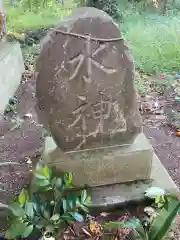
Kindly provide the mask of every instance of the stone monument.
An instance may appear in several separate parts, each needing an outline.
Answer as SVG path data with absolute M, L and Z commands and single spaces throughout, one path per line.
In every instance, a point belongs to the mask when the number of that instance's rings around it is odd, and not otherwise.
M 7 34 L 6 29 L 6 24 L 5 13 L 3 4 L 3 0 L 0 0 L 0 74 L 0 87 L 1 85 L 0 91 L 0 95 L 1 99 L 0 104 L 0 113 L 3 113 L 6 105 L 7 105 L 9 98 L 13 96 L 17 89 L 20 83 L 21 79 L 21 77 L 25 69 L 24 70 L 24 65 L 23 61 L 22 54 L 19 43 L 14 42 L 12 43 L 7 42 L 6 35 Z
M 154 154 L 151 146 L 142 132 L 141 119 L 138 111 L 134 83 L 135 72 L 133 60 L 128 48 L 123 40 L 120 29 L 107 14 L 95 8 L 78 8 L 58 26 L 54 29 L 52 29 L 42 42 L 41 52 L 36 65 L 37 77 L 37 86 L 36 90 L 37 104 L 37 110 L 41 121 L 52 136 L 47 138 L 45 145 L 44 158 L 50 165 L 56 167 L 57 171 L 64 172 L 71 171 L 74 175 L 74 184 L 78 187 L 82 187 L 87 184 L 90 187 L 95 187 L 132 182 L 139 180 L 147 180 L 151 179 L 153 158 Z

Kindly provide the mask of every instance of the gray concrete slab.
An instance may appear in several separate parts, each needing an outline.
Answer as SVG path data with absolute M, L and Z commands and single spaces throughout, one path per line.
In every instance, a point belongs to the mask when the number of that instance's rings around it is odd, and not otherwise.
M 3 42 L 4 41 L 0 42 L 0 94 L 1 98 L 0 105 L 0 113 L 3 113 L 6 106 L 10 97 L 13 97 L 21 81 L 21 78 L 24 71 L 24 66 L 22 54 L 21 50 L 20 45 L 19 43 L 13 43 Z
M 166 191 L 176 193 L 174 192 L 179 192 L 179 190 L 164 167 L 161 162 L 155 154 L 154 155 L 153 160 L 153 164 L 151 174 L 151 178 L 150 180 L 142 181 L 138 181 L 130 183 L 124 184 L 117 184 L 106 186 L 89 189 L 89 191 L 92 196 L 92 207 L 95 208 L 102 209 L 100 210 L 106 209 L 106 210 L 117 206 L 129 204 L 133 202 L 137 202 L 142 201 L 146 198 L 144 194 L 147 189 L 148 188 L 153 186 L 154 187 L 159 187 L 166 190 Z

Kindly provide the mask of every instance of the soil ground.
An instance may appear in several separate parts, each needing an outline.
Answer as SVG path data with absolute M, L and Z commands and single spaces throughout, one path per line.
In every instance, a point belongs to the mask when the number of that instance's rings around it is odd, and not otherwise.
M 43 127 L 37 122 L 37 116 L 35 110 L 35 100 L 34 96 L 35 90 L 35 82 L 33 78 L 31 78 L 21 84 L 16 94 L 15 95 L 18 100 L 17 109 L 17 113 L 13 117 L 18 117 L 21 121 L 19 125 L 19 120 L 14 122 L 12 121 L 12 116 L 9 115 L 10 119 L 5 119 L 1 115 L 0 128 L 0 151 L 1 161 L 6 162 L 16 162 L 20 164 L 14 173 L 14 169 L 0 170 L 0 182 L 4 184 L 5 188 L 10 195 L 14 193 L 13 189 L 21 189 L 23 185 L 29 182 L 30 175 L 28 169 L 32 168 L 31 167 L 31 161 L 37 161 L 37 155 L 41 153 L 41 150 L 43 146 L 43 138 L 42 131 Z M 29 113 L 28 117 L 24 116 Z M 14 168 L 14 166 L 11 167 Z

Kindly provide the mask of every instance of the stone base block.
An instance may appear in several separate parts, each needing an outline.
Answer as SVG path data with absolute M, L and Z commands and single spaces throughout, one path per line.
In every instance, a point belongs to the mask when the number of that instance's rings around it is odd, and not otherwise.
M 153 186 L 154 187 L 159 187 L 169 192 L 178 193 L 179 191 L 177 187 L 160 161 L 156 155 L 154 153 L 153 160 L 152 170 L 151 173 L 150 180 L 142 181 L 137 181 L 133 183 L 125 184 L 117 184 L 106 186 L 89 189 L 89 192 L 92 197 L 92 208 L 97 208 L 102 211 L 105 209 L 110 209 L 120 205 L 124 205 L 128 204 L 135 202 L 143 201 L 145 199 L 145 195 L 144 194 L 147 189 L 148 188 Z
M 97 149 L 89 150 L 73 151 L 64 153 L 58 148 L 56 146 L 52 138 L 49 137 L 46 139 L 44 157 L 45 161 L 51 166 L 55 167 L 59 172 L 72 172 L 74 175 L 74 182 L 75 186 L 79 187 L 83 187 L 85 185 L 92 187 L 100 186 L 119 183 L 130 182 L 138 180 L 145 180 L 150 178 L 151 171 L 152 165 L 153 154 L 153 150 L 150 144 L 143 133 L 139 134 L 132 145 L 123 145 L 119 146 L 107 147 Z
M 25 71 L 24 66 L 22 54 L 19 43 L 10 43 L 3 41 L 1 42 L 0 43 L 0 87 L 1 85 L 0 92 L 1 99 L 0 104 L 0 112 L 3 113 L 6 106 L 10 97 L 13 97 L 20 83 L 22 74 Z

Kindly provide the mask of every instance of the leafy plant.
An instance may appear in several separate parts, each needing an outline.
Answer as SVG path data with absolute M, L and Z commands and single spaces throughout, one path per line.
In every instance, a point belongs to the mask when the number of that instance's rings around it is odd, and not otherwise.
M 150 240 L 160 240 L 164 238 L 169 230 L 178 212 L 180 207 L 180 203 L 179 199 L 175 196 L 171 194 L 167 193 L 162 189 L 154 187 L 150 187 L 146 192 L 145 195 L 150 198 L 155 200 L 154 201 L 153 206 L 154 206 L 156 210 L 156 214 L 153 213 L 149 218 L 149 220 L 147 226 L 143 225 L 142 221 L 138 221 L 136 222 L 137 224 L 135 228 L 134 227 L 137 237 L 137 239 Z
M 120 20 L 121 16 L 119 9 L 119 4 L 117 0 L 81 0 L 80 3 L 81 6 L 85 5 L 89 7 L 94 7 L 102 10 L 111 16 L 116 20 Z
M 168 196 L 164 190 L 159 188 L 154 187 L 150 187 L 150 188 L 146 190 L 145 195 L 145 196 L 154 200 L 153 206 L 156 208 L 160 208 L 159 209 L 163 207 L 164 206 L 166 205 L 164 204 L 168 204 Z
M 5 112 L 4 110 L 4 114 L 6 114 L 10 112 L 15 112 L 16 108 L 16 105 L 18 101 L 16 98 L 10 98 L 7 106 L 6 107 Z
M 46 165 L 38 164 L 35 171 L 33 173 L 34 178 L 32 183 L 31 188 L 34 191 L 30 194 L 27 190 L 23 189 L 19 195 L 16 201 L 10 204 L 9 208 L 12 214 L 11 219 L 11 224 L 6 233 L 5 236 L 8 239 L 12 239 L 18 237 L 27 237 L 32 233 L 34 229 L 38 229 L 42 234 L 50 237 L 55 236 L 61 231 L 67 221 L 78 221 L 80 222 L 84 220 L 84 213 L 88 213 L 88 206 L 91 200 L 91 199 L 88 195 L 86 190 L 81 191 L 81 193 L 76 194 L 70 191 L 72 188 L 72 182 L 73 178 L 72 173 L 65 173 L 62 177 L 58 177 L 54 176 L 52 170 Z
M 145 196 L 149 198 L 154 199 L 154 201 L 153 205 L 154 209 L 152 207 L 148 207 L 152 210 L 153 210 L 145 220 L 136 218 L 136 219 L 129 220 L 125 221 L 121 221 L 109 222 L 104 225 L 105 228 L 128 228 L 132 230 L 133 230 L 135 239 L 140 240 L 160 240 L 164 239 L 172 224 L 180 208 L 180 202 L 178 198 L 172 194 L 167 193 L 162 189 L 154 187 L 150 187 L 145 193 Z

